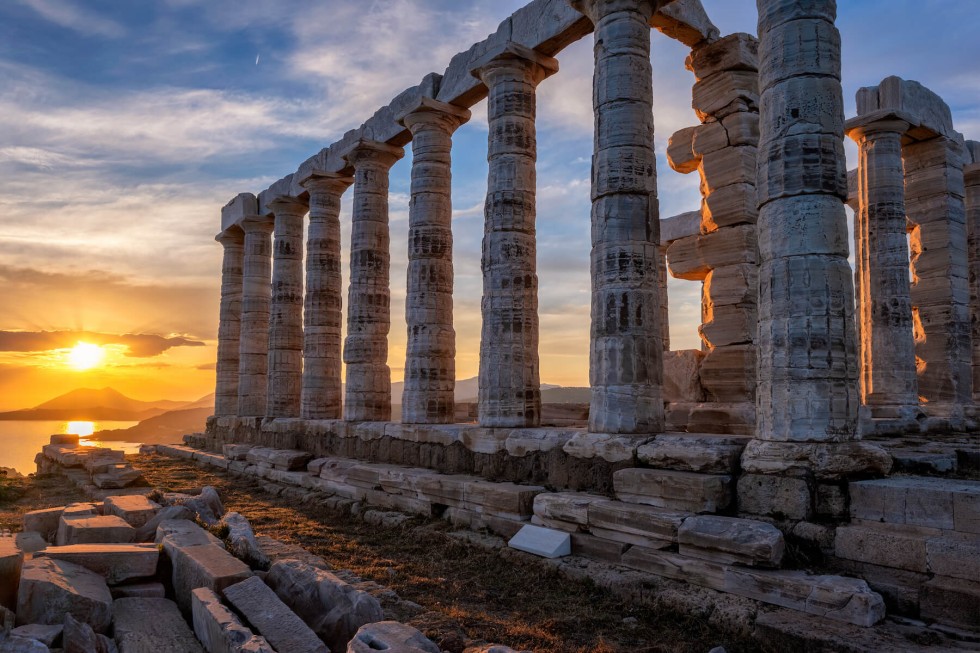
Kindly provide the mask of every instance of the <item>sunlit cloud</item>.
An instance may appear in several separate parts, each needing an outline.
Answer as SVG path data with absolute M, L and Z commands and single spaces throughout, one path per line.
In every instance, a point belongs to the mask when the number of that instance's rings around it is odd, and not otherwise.
M 39 352 L 70 348 L 77 348 L 80 342 L 92 347 L 103 345 L 122 345 L 125 349 L 125 355 L 133 357 L 151 357 L 159 355 L 171 348 L 184 346 L 197 347 L 204 346 L 206 343 L 179 336 L 169 337 L 152 334 L 111 334 L 82 331 L 43 331 L 39 332 L 19 331 L 0 331 L 0 351 L 13 352 Z M 89 348 L 74 355 L 87 360 L 93 355 Z

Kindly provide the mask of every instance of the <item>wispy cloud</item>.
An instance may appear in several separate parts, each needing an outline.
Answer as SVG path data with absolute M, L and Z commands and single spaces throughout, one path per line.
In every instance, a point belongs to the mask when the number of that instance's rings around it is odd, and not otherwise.
M 167 337 L 154 334 L 112 334 L 84 331 L 42 331 L 38 332 L 20 331 L 0 331 L 0 351 L 9 352 L 40 352 L 70 348 L 80 342 L 98 345 L 120 345 L 124 347 L 126 356 L 144 358 L 157 356 L 172 348 L 185 346 L 198 347 L 206 343 L 179 336 Z
M 86 36 L 112 38 L 120 38 L 126 34 L 125 28 L 117 22 L 88 10 L 69 0 L 18 0 L 23 4 L 29 7 L 45 19 L 61 27 L 75 31 Z

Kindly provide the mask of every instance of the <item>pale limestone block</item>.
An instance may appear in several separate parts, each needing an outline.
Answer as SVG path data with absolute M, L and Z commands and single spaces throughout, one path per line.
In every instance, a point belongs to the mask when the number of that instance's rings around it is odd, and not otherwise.
M 215 592 L 206 588 L 199 588 L 192 591 L 192 622 L 195 635 L 208 653 L 275 653 L 264 638 L 255 635 L 248 627 L 244 626 L 235 614 L 230 609 L 223 605 Z
M 730 503 L 731 497 L 730 487 L 731 477 L 727 475 L 710 475 L 685 472 L 649 469 L 629 468 L 614 472 L 613 477 L 615 491 L 618 498 L 629 503 L 638 503 L 676 510 L 695 512 L 713 512 L 724 509 Z
M 603 496 L 583 493 L 566 492 L 537 494 L 534 499 L 533 510 L 535 517 L 585 526 L 589 525 L 588 512 L 590 504 L 607 499 Z
M 926 551 L 927 565 L 929 572 L 938 576 L 952 577 L 975 582 L 980 578 L 980 545 L 975 541 L 958 541 L 941 537 L 928 539 L 926 543 Z
M 112 598 L 105 580 L 101 575 L 74 564 L 49 558 L 35 558 L 24 563 L 19 586 L 16 611 L 19 624 L 33 623 L 52 624 L 64 623 L 66 613 L 89 625 L 97 632 L 106 632 L 112 617 Z
M 46 540 L 52 541 L 57 531 L 64 507 L 57 507 L 27 512 L 22 517 L 23 532 L 36 532 L 41 534 Z
M 729 146 L 729 142 L 727 133 L 721 121 L 709 121 L 697 127 L 695 131 L 692 143 L 692 149 L 696 157 L 701 157 Z
M 223 232 L 234 226 L 238 226 L 246 216 L 255 215 L 258 213 L 258 205 L 256 196 L 250 193 L 240 193 L 226 204 L 221 210 L 221 223 L 220 227 Z
M 671 243 L 667 251 L 669 271 L 676 278 L 691 280 L 704 280 L 713 268 L 743 264 L 753 264 L 757 263 L 756 229 L 754 225 L 740 225 L 731 228 L 712 232 L 708 234 L 693 236 L 677 240 Z
M 912 114 L 918 118 L 917 126 L 924 127 L 937 134 L 951 138 L 956 136 L 949 107 L 939 96 L 916 81 L 904 80 L 896 76 L 891 76 L 884 79 L 878 86 L 878 108 L 898 110 Z M 859 114 L 865 113 L 859 110 Z
M 577 433 L 563 445 L 562 450 L 567 454 L 576 458 L 588 459 L 597 458 L 613 463 L 630 461 L 634 458 L 637 446 L 644 443 L 644 439 L 633 436 L 624 436 L 604 433 Z
M 963 580 L 943 577 L 936 577 L 924 583 L 920 596 L 920 616 L 924 619 L 971 630 L 975 629 L 980 619 L 980 590 L 975 582 L 968 582 Z
M 173 567 L 172 583 L 175 590 L 175 597 L 182 609 L 189 612 L 191 608 L 191 593 L 194 588 L 205 587 L 218 592 L 253 575 L 247 565 L 230 554 L 223 547 L 213 543 L 182 543 L 172 536 L 163 540 L 164 548 L 171 560 Z
M 677 542 L 678 529 L 691 513 L 646 505 L 641 505 L 607 499 L 591 503 L 588 507 L 588 523 L 590 528 L 657 539 L 666 542 Z
M 678 528 L 677 537 L 681 554 L 724 563 L 738 563 L 756 567 L 779 567 L 785 550 L 785 541 L 780 530 L 768 523 L 753 520 L 710 515 L 688 517 Z
M 758 244 L 760 255 L 765 259 L 774 257 L 777 252 L 789 257 L 808 254 L 846 257 L 849 251 L 847 226 L 844 205 L 839 199 L 825 195 L 804 195 L 786 198 L 777 204 L 770 203 L 762 206 L 759 211 L 758 222 Z M 835 216 L 832 228 L 819 228 L 821 216 Z
M 714 189 L 702 200 L 700 231 L 705 234 L 712 232 L 724 227 L 742 224 L 755 224 L 758 216 L 758 200 L 753 178 L 752 183 L 738 183 Z
M 836 198 L 841 202 L 847 198 L 847 172 L 842 139 L 835 135 L 814 133 L 802 133 L 788 136 L 760 144 L 757 189 L 760 204 L 764 209 L 764 204 L 776 198 L 794 199 L 798 196 L 825 193 L 828 201 Z
M 166 599 L 152 598 L 121 598 L 113 602 L 113 623 L 114 639 L 121 653 L 139 653 L 151 651 L 155 653 L 204 653 L 202 648 L 174 602 Z
M 118 516 L 85 515 L 69 516 L 63 515 L 60 521 L 56 541 L 59 546 L 74 544 L 119 543 L 127 543 L 132 542 L 135 536 L 135 529 Z
M 135 528 L 142 526 L 155 515 L 160 506 L 141 495 L 123 495 L 107 497 L 104 502 L 104 514 L 109 515 L 114 515 L 119 517 Z
M 723 71 L 739 70 L 754 71 L 758 70 L 758 40 L 750 34 L 736 33 L 721 38 L 710 43 L 694 48 L 685 61 L 685 67 L 695 74 L 696 79 L 700 81 L 715 73 Z
M 731 113 L 753 109 L 759 105 L 759 77 L 756 72 L 745 70 L 732 70 L 719 72 L 696 82 L 692 90 L 693 96 L 692 107 L 700 120 L 705 121 L 712 117 L 719 119 Z
M 22 637 L 28 639 L 36 640 L 47 647 L 54 647 L 55 642 L 61 637 L 63 630 L 63 624 L 52 625 L 40 624 L 30 624 L 12 629 L 9 633 L 11 637 Z M 46 649 L 41 653 L 48 653 Z
M 751 344 L 755 339 L 756 335 L 757 315 L 754 303 L 743 306 L 735 305 L 713 305 L 710 295 L 702 294 L 702 316 L 703 322 L 698 328 L 698 332 L 706 348 L 710 351 L 723 347 L 736 345 Z
M 745 473 L 772 474 L 796 473 L 809 469 L 819 480 L 842 480 L 864 471 L 872 475 L 885 476 L 891 470 L 892 458 L 883 448 L 870 442 L 855 441 L 838 443 L 765 441 L 756 439 L 748 444 L 742 458 L 742 468 Z
M 347 647 L 347 653 L 370 653 L 377 650 L 389 650 L 401 653 L 440 653 L 439 647 L 428 639 L 418 630 L 410 626 L 393 621 L 383 621 L 362 626 L 358 631 Z
M 699 167 L 702 181 L 702 189 L 708 196 L 717 189 L 733 184 L 754 184 L 756 180 L 756 172 L 757 148 L 753 146 L 722 147 L 715 151 L 706 153 L 702 156 Z M 703 125 L 699 129 L 703 129 L 707 126 Z
M 78 565 L 103 576 L 108 584 L 115 585 L 127 580 L 152 577 L 156 574 L 159 552 L 156 546 L 151 544 L 78 544 L 65 546 L 50 547 L 35 554 L 35 557 L 46 557 Z
M 701 234 L 701 212 L 697 211 L 691 211 L 660 220 L 661 245 L 665 246 L 675 241 L 690 236 Z
M 770 30 L 760 44 L 759 49 L 760 64 L 759 71 L 771 84 L 793 76 L 805 75 L 824 76 L 839 80 L 841 72 L 841 39 L 840 34 L 832 21 L 816 20 L 792 20 Z
M 276 650 L 288 650 L 307 651 L 311 653 L 329 653 L 329 650 L 310 628 L 278 598 L 274 591 L 257 577 L 253 577 L 225 588 L 223 594 L 233 607 L 247 619 Z
M 638 448 L 637 453 L 638 459 L 645 464 L 655 468 L 711 474 L 735 474 L 738 470 L 739 458 L 746 443 L 745 438 L 690 434 L 679 435 L 663 434 L 657 436 L 655 440 Z

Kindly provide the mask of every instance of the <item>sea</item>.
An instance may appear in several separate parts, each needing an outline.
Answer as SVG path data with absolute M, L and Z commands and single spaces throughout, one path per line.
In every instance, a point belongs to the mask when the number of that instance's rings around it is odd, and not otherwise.
M 80 435 L 82 445 L 123 449 L 127 453 L 137 453 L 140 443 L 110 441 L 100 442 L 86 438 L 99 430 L 130 428 L 138 422 L 127 421 L 0 421 L 0 467 L 12 468 L 24 475 L 36 472 L 35 457 L 44 445 L 49 443 L 50 435 L 58 433 L 74 433 Z

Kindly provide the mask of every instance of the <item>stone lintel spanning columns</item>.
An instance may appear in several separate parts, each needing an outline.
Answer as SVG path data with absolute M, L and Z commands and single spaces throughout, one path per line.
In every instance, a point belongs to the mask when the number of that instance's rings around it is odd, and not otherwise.
M 409 218 L 406 318 L 408 334 L 402 407 L 402 423 L 451 423 L 455 421 L 455 333 L 453 325 L 453 259 L 451 181 L 451 159 L 452 135 L 459 126 L 470 119 L 471 111 L 423 97 L 418 105 L 409 110 L 398 120 L 412 132 L 412 182 Z
M 965 181 L 968 236 L 970 295 L 970 308 L 972 332 L 972 383 L 974 404 L 980 404 L 980 161 L 965 166 L 964 171 Z
M 308 209 L 307 203 L 297 198 L 284 196 L 268 202 L 268 208 L 274 213 L 274 228 L 272 294 L 270 307 L 268 383 L 266 417 L 300 417 L 303 358 L 303 246 L 304 217 Z
M 591 431 L 630 434 L 662 431 L 664 423 L 662 391 L 664 338 L 661 329 L 663 297 L 660 282 L 662 262 L 659 250 L 659 210 L 656 192 L 656 159 L 653 146 L 652 77 L 649 22 L 652 15 L 665 2 L 648 0 L 570 0 L 570 4 L 593 21 L 595 46 L 594 92 L 595 131 L 592 170 L 592 237 L 591 266 L 592 278 L 590 368 L 591 399 L 590 422 Z
M 223 246 L 222 272 L 216 371 L 215 416 L 237 416 L 238 405 L 239 361 L 243 284 L 243 267 L 245 234 L 241 227 L 233 224 L 216 236 L 215 240 Z
M 489 90 L 488 111 L 489 134 L 488 153 L 489 167 L 482 260 L 483 283 L 478 412 L 480 425 L 490 427 L 534 427 L 540 423 L 539 329 L 536 263 L 536 87 L 544 79 L 558 70 L 558 61 L 513 42 L 507 42 L 498 50 L 488 53 L 471 68 L 472 74 L 483 82 Z
M 350 259 L 350 275 L 347 335 L 343 354 L 346 365 L 346 386 L 343 419 L 350 421 L 389 421 L 391 417 L 391 387 L 390 370 L 387 363 L 390 322 L 390 239 L 388 219 L 389 170 L 405 154 L 402 148 L 361 138 L 344 157 L 355 170 Z
M 271 268 L 273 220 L 268 216 L 250 215 L 244 217 L 240 223 L 245 234 L 244 247 L 243 282 L 239 353 L 238 415 L 244 417 L 264 416 L 266 411 L 269 332 L 269 320 L 271 293 Z
M 342 284 L 340 215 L 341 197 L 355 179 L 341 174 L 314 172 L 299 184 L 309 191 L 309 221 L 307 237 L 306 288 L 304 306 L 303 353 L 304 353 L 300 416 L 305 419 L 340 419 L 342 415 L 343 394 L 342 389 Z
M 855 244 L 859 347 L 861 360 L 860 378 L 862 397 L 875 417 L 912 417 L 917 410 L 918 397 L 913 318 L 908 268 L 909 252 L 907 239 L 902 138 L 911 123 L 888 114 L 871 121 L 860 118 L 846 122 L 847 133 L 859 146 L 857 178 L 859 207 L 855 214 Z

